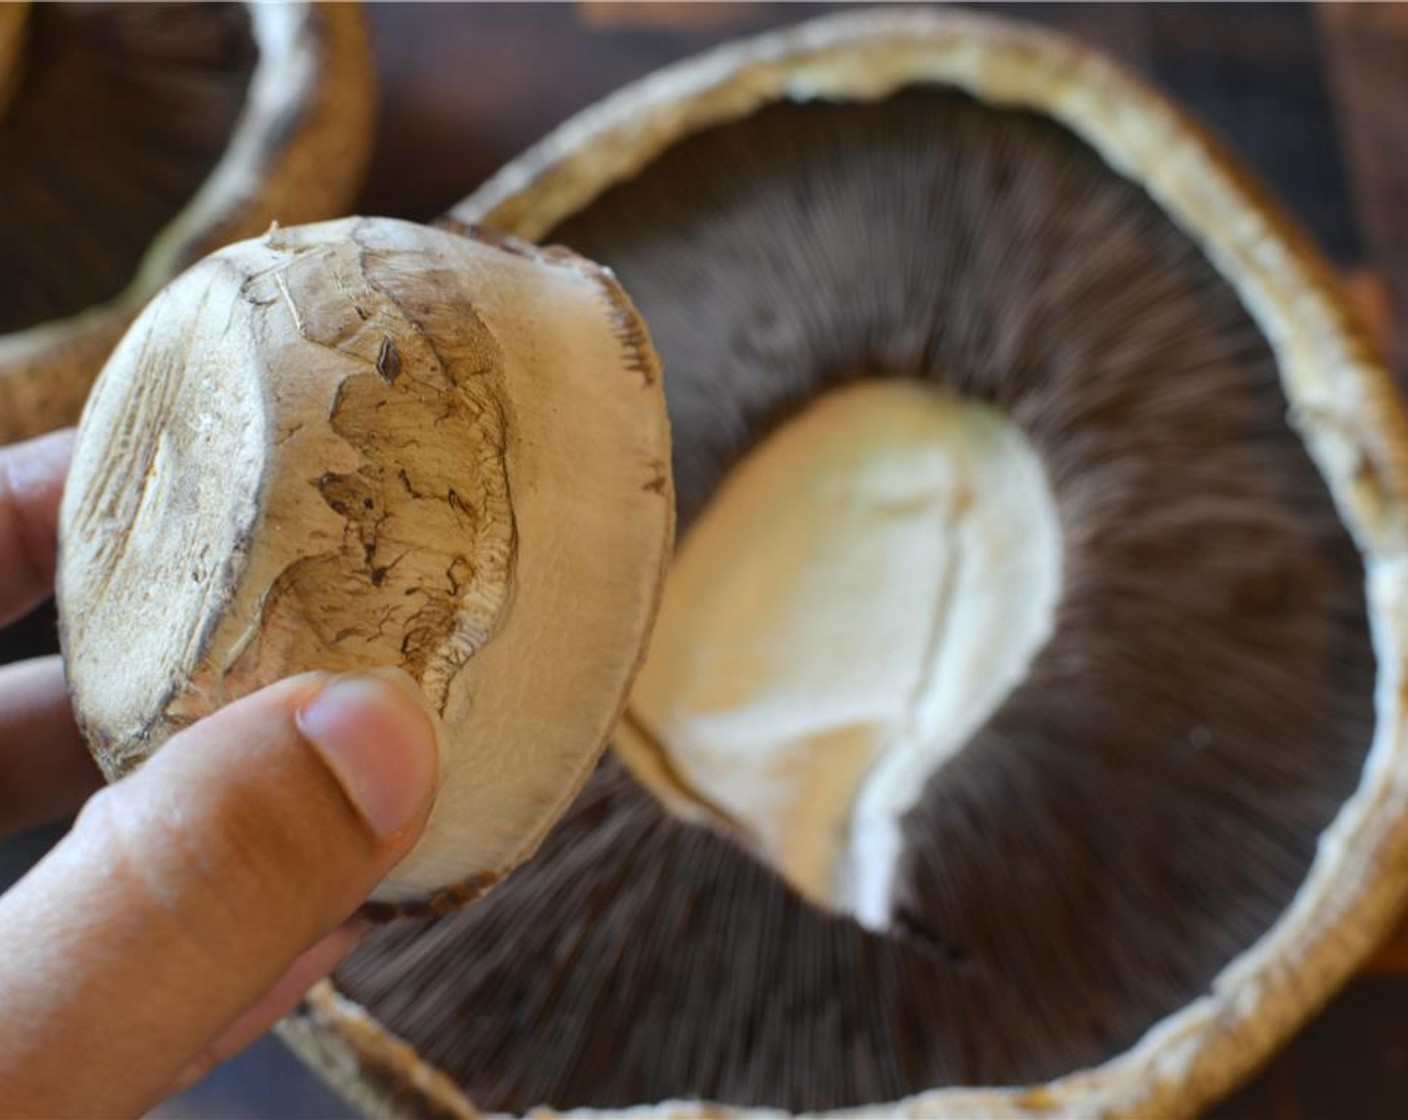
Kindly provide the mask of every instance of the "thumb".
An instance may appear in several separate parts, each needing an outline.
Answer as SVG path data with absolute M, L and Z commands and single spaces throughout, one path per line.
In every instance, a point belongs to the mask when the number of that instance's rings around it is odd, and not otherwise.
M 425 823 L 438 771 L 434 724 L 409 689 L 378 675 L 334 677 L 312 674 L 283 682 L 229 706 L 172 739 L 135 774 L 95 795 L 69 834 L 0 904 L 0 1112 L 21 1115 L 134 1115 L 146 1109 L 286 972 L 292 962 L 345 920 L 410 847 Z

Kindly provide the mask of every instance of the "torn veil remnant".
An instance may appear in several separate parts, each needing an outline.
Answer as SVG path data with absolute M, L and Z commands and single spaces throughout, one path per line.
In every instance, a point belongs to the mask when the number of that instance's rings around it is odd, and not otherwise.
M 0 286 L 0 443 L 74 422 L 93 377 L 133 316 L 176 273 L 218 245 L 258 234 L 274 219 L 290 224 L 344 213 L 360 183 L 369 147 L 373 101 L 370 52 L 362 10 L 357 4 L 9 4 L 0 13 L 0 239 L 7 265 Z
M 488 884 L 527 855 L 588 774 L 620 710 L 655 609 L 673 524 L 665 414 L 655 357 L 631 307 L 607 272 L 572 255 L 499 244 L 388 219 L 353 219 L 273 231 L 210 256 L 162 292 L 141 315 L 108 362 L 84 414 L 63 509 L 59 596 L 62 636 L 77 715 L 105 772 L 114 779 L 140 763 L 177 730 L 231 700 L 295 672 L 394 665 L 409 673 L 442 716 L 449 753 L 441 790 L 422 841 L 374 896 L 383 903 L 435 909 L 464 899 L 463 884 Z
M 563 126 L 456 209 L 456 218 L 570 246 L 610 265 L 639 302 L 665 362 L 682 541 L 655 636 L 613 751 L 533 859 L 481 903 L 441 921 L 394 924 L 373 933 L 285 1028 L 288 1037 L 366 1109 L 396 1116 L 638 1109 L 645 1115 L 853 1109 L 911 1116 L 1176 1115 L 1193 1113 L 1245 1076 L 1348 976 L 1402 906 L 1408 822 L 1403 725 L 1405 419 L 1388 375 L 1354 329 L 1331 276 L 1301 237 L 1217 147 L 1158 96 L 1064 38 L 967 13 L 865 10 L 738 44 L 651 76 Z

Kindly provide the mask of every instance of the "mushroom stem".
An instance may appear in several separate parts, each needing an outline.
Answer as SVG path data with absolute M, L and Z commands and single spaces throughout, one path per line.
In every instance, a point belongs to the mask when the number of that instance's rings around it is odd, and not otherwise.
M 741 463 L 689 535 L 672 575 L 652 645 L 617 742 L 619 754 L 668 807 L 687 820 L 709 824 L 734 838 L 810 900 L 877 930 L 891 926 L 892 884 L 905 849 L 900 825 L 934 776 L 1020 682 L 1053 628 L 1062 575 L 1057 511 L 1041 466 L 1019 430 L 992 407 L 916 383 L 866 381 L 827 394 L 785 425 Z
M 528 855 L 588 778 L 621 710 L 653 617 L 674 527 L 666 415 L 657 361 L 632 306 L 607 272 L 570 253 L 480 241 L 389 219 L 352 219 L 278 229 L 210 256 L 161 292 L 114 351 L 84 411 L 62 510 L 58 608 L 75 713 L 104 772 L 114 780 L 143 762 L 179 729 L 230 701 L 298 672 L 397 668 L 420 688 L 442 720 L 442 785 L 420 841 L 373 896 L 381 912 L 432 913 L 468 902 Z

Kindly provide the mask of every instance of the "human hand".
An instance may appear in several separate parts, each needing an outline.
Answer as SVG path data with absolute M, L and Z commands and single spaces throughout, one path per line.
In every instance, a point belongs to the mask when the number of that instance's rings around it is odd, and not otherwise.
M 360 935 L 356 907 L 416 841 L 428 814 L 438 769 L 435 731 L 413 692 L 379 675 L 305 674 L 241 700 L 174 737 L 136 773 L 105 789 L 72 718 L 58 657 L 0 667 L 0 837 L 83 808 L 71 832 L 0 901 L 0 1116 L 136 1116 L 246 1046 L 292 1006 L 311 983 L 333 967 Z M 0 626 L 14 620 L 52 593 L 57 511 L 73 435 L 63 433 L 0 450 Z

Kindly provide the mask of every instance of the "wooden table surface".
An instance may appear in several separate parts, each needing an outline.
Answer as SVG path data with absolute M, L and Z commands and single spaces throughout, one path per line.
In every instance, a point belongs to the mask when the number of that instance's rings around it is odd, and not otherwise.
M 1402 377 L 1408 377 L 1408 27 L 1408 5 L 1051 6 L 1003 4 L 998 9 L 1065 29 L 1113 54 L 1163 88 L 1230 141 L 1275 187 L 1340 267 Z M 382 114 L 361 212 L 427 219 L 466 194 L 506 160 L 570 114 L 625 82 L 717 42 L 829 9 L 821 4 L 628 4 L 599 0 L 571 5 L 379 5 L 371 8 Z M 1224 1120 L 1400 1120 L 1408 1115 L 1408 937 L 1407 930 L 1251 1084 L 1213 1113 Z M 266 1041 L 157 1114 L 188 1117 L 342 1117 L 351 1113 L 273 1042 Z M 0 636 L 0 661 L 53 650 L 52 613 L 46 609 Z M 53 840 L 51 831 L 0 844 L 0 888 Z

